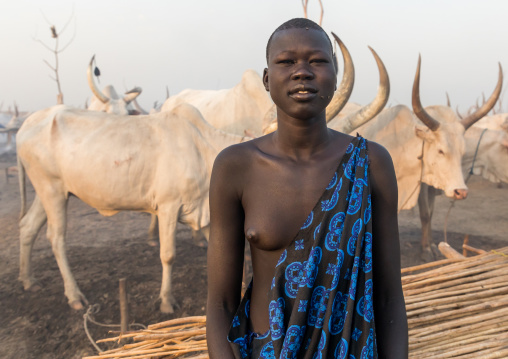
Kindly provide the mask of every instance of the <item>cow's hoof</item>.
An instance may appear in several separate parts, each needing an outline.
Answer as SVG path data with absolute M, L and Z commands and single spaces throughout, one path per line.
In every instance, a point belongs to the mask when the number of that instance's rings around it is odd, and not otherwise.
M 35 292 L 39 291 L 42 287 L 38 281 L 32 278 L 31 278 L 27 280 L 22 280 L 24 289 L 26 291 Z
M 440 251 L 437 245 L 435 244 L 431 244 L 431 250 L 433 254 L 435 259 L 437 259 L 443 256 L 443 255 Z
M 163 313 L 172 314 L 174 313 L 174 308 L 172 304 L 168 303 L 161 303 L 160 307 L 160 311 Z
M 32 285 L 28 288 L 29 291 L 34 293 L 40 291 L 38 290 L 42 289 L 42 286 L 37 283 Z
M 79 291 L 78 291 L 76 299 L 69 300 L 69 304 L 72 309 L 77 310 L 81 310 L 85 308 L 89 304 L 85 296 Z
M 158 247 L 159 245 L 159 241 L 156 239 L 149 239 L 148 242 L 147 242 L 149 246 L 154 247 Z
M 82 301 L 76 300 L 69 303 L 69 304 L 71 308 L 78 311 L 79 310 L 83 310 L 84 308 Z
M 198 247 L 203 248 L 207 248 L 208 246 L 208 242 L 205 238 L 201 238 L 201 239 L 194 240 L 194 244 Z
M 161 300 L 160 311 L 163 313 L 167 313 L 172 314 L 178 307 L 176 299 L 171 295 L 170 294 L 167 300 Z
M 421 260 L 425 262 L 426 263 L 434 261 L 436 258 L 431 248 L 425 248 L 427 249 L 422 249 L 422 251 L 420 255 Z

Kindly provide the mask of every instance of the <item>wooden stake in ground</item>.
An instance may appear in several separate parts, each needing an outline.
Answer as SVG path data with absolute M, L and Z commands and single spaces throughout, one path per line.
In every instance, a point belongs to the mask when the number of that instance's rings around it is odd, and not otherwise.
M 127 332 L 128 330 L 128 320 L 129 322 L 128 307 L 127 293 L 126 282 L 126 278 L 121 278 L 119 281 L 119 293 L 120 303 L 121 325 L 121 333 L 123 334 Z

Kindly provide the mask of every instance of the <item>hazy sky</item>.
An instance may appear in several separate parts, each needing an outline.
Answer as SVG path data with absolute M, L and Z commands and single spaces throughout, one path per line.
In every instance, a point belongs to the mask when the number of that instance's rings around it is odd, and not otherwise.
M 301 0 L 185 0 L 103 1 L 4 0 L 0 6 L 0 40 L 2 52 L 0 63 L 0 104 L 4 102 L 3 111 L 16 100 L 22 110 L 36 110 L 56 104 L 57 85 L 50 77 L 51 71 L 43 61 L 54 63 L 54 55 L 34 39 L 39 39 L 51 47 L 55 47 L 45 16 L 60 31 L 74 11 L 74 19 L 61 37 L 61 45 L 67 43 L 75 31 L 75 38 L 66 50 L 59 55 L 61 82 L 65 104 L 82 107 L 91 94 L 86 81 L 86 66 L 94 54 L 102 74 L 100 86 L 113 83 L 119 93 L 138 85 L 143 88 L 138 102 L 147 110 L 157 101 L 164 101 L 167 85 L 172 95 L 186 88 L 201 89 L 219 89 L 232 87 L 239 81 L 244 70 L 251 68 L 261 74 L 265 64 L 265 46 L 270 33 L 285 20 L 303 15 Z M 496 85 L 499 61 L 508 70 L 507 24 L 508 0 L 322 0 L 324 7 L 323 27 L 327 32 L 334 31 L 350 50 L 356 68 L 356 81 L 351 100 L 363 104 L 370 102 L 375 95 L 378 82 L 377 68 L 367 46 L 373 47 L 385 63 L 391 80 L 390 104 L 410 104 L 412 84 L 419 52 L 422 56 L 421 98 L 424 106 L 446 103 L 445 91 L 449 93 L 453 105 L 465 110 L 484 93 L 489 96 Z M 319 21 L 318 0 L 309 0 L 309 18 Z M 504 96 L 504 110 L 508 113 L 508 96 Z

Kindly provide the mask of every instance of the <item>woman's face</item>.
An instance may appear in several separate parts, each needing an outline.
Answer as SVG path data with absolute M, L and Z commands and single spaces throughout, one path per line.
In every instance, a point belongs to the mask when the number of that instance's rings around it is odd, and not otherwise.
M 268 68 L 264 70 L 263 80 L 266 89 L 270 92 L 272 99 L 278 108 L 278 115 L 286 115 L 296 119 L 305 120 L 324 114 L 326 107 L 331 100 L 333 96 L 337 80 L 332 51 L 330 44 L 324 33 L 313 29 L 288 29 L 277 32 L 273 38 L 269 49 Z

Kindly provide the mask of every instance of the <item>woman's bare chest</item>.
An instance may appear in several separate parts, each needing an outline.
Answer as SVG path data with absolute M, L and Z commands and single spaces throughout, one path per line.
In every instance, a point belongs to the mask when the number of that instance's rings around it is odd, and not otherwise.
M 250 243 L 261 250 L 276 251 L 286 248 L 294 238 L 310 213 L 319 201 L 337 168 L 337 161 L 329 161 L 329 163 L 304 167 L 282 167 L 270 168 L 270 166 L 261 166 L 255 169 L 254 173 L 244 187 L 242 201 L 245 215 L 244 232 Z

